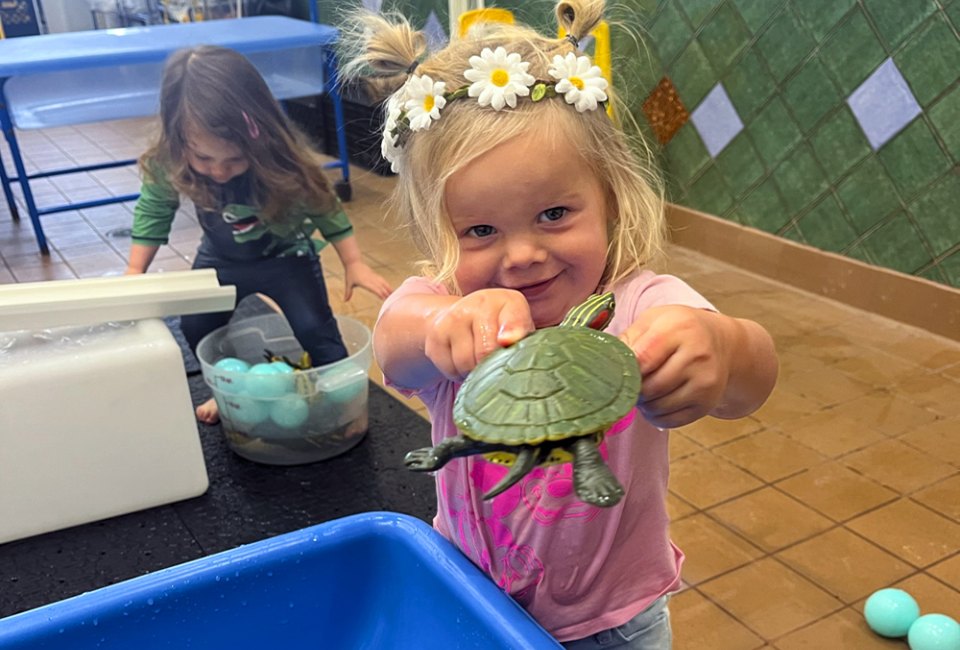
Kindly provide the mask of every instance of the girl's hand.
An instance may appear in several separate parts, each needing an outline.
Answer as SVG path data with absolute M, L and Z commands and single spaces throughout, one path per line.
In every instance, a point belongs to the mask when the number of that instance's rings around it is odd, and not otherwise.
M 637 357 L 642 377 L 642 388 L 638 407 L 650 422 L 661 428 L 672 428 L 688 424 L 712 412 L 720 406 L 725 394 L 731 371 L 730 354 L 723 331 L 723 316 L 709 311 L 681 306 L 663 306 L 646 310 L 621 336 Z
M 778 363 L 772 336 L 756 322 L 683 306 L 663 306 L 647 310 L 620 336 L 635 353 L 642 375 L 642 388 L 638 407 L 650 422 L 661 428 L 680 427 L 707 415 L 727 419 L 746 416 L 761 406 L 773 389 L 777 378 Z
M 519 340 L 535 329 L 529 306 L 521 293 L 507 289 L 486 289 L 473 292 L 439 311 L 427 326 L 424 353 L 437 370 L 450 380 L 462 381 L 480 360 L 498 347 L 505 347 Z
M 359 286 L 368 290 L 383 300 L 391 293 L 393 289 L 389 282 L 365 263 L 361 261 L 357 261 L 345 266 L 345 278 L 344 283 L 345 287 L 344 300 L 348 301 L 351 299 L 354 287 Z

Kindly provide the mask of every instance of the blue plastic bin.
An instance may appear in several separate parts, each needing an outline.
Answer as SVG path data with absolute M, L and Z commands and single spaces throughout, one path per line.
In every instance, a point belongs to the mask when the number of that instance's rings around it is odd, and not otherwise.
M 463 648 L 518 650 L 561 647 L 532 618 L 449 543 L 423 522 L 403 514 L 380 512 L 352 516 L 289 533 L 152 573 L 0 620 L 0 649 L 100 649 L 166 648 L 245 649 L 329 648 L 333 650 L 415 648 L 419 650 Z

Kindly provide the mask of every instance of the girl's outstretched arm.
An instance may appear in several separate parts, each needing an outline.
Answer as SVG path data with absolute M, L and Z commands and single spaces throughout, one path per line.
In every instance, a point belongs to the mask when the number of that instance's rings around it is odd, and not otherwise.
M 159 246 L 150 246 L 142 244 L 132 243 L 130 247 L 128 258 L 128 265 L 124 274 L 139 274 L 146 273 L 148 269 L 159 249 Z
M 345 291 L 344 300 L 349 302 L 354 287 L 359 286 L 367 289 L 383 300 L 393 291 L 390 283 L 363 261 L 360 249 L 355 237 L 353 235 L 332 243 L 344 267 L 345 276 L 344 281 Z
M 756 322 L 683 306 L 661 306 L 644 311 L 621 337 L 633 350 L 638 360 L 643 379 L 640 407 L 647 419 L 663 428 L 683 426 L 707 415 L 731 420 L 749 415 L 763 404 L 775 385 L 778 369 L 778 362 L 772 338 L 766 330 Z
M 398 386 L 414 390 L 428 386 L 444 378 L 461 382 L 481 359 L 499 346 L 509 345 L 535 329 L 526 300 L 519 292 L 503 289 L 488 289 L 474 292 L 464 297 L 432 294 L 412 294 L 397 298 L 381 315 L 374 331 L 374 351 L 378 362 L 386 377 Z

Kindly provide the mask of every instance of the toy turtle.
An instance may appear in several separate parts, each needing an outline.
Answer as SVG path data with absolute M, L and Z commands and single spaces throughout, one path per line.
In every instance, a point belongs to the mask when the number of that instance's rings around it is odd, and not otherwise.
M 582 501 L 601 507 L 614 506 L 623 495 L 623 489 L 603 459 L 598 448 L 606 429 L 629 412 L 637 400 L 642 383 L 634 352 L 615 336 L 598 331 L 611 320 L 615 306 L 613 293 L 591 296 L 586 302 L 570 310 L 558 326 L 540 329 L 508 347 L 498 349 L 480 361 L 463 383 L 454 402 L 453 419 L 462 435 L 448 438 L 433 447 L 414 450 L 405 455 L 405 466 L 416 471 L 435 471 L 454 458 L 482 453 L 491 461 L 512 466 L 504 478 L 483 496 L 488 500 L 512 486 L 536 466 L 572 461 L 575 491 Z

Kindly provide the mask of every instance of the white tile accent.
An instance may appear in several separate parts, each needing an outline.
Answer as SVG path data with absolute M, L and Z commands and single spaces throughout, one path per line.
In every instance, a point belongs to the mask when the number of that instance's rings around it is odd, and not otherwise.
M 718 83 L 691 114 L 691 120 L 704 143 L 710 155 L 715 158 L 744 127 L 740 118 L 721 83 Z
M 428 49 L 434 51 L 441 49 L 447 45 L 448 37 L 444 29 L 435 12 L 431 11 L 424 26 L 423 31 L 426 37 Z
M 913 94 L 892 58 L 888 58 L 847 98 L 847 102 L 873 149 L 877 150 L 911 122 L 922 111 Z

